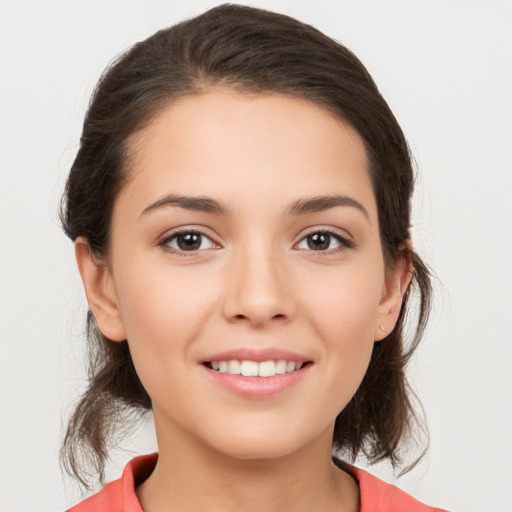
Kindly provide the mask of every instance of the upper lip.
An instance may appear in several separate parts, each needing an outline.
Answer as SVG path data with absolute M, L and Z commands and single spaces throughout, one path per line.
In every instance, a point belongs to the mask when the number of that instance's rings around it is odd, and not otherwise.
M 287 350 L 275 347 L 261 348 L 248 348 L 239 348 L 220 352 L 201 359 L 201 363 L 217 361 L 241 360 L 248 360 L 258 362 L 273 360 L 282 360 L 307 363 L 311 359 L 297 353 Z

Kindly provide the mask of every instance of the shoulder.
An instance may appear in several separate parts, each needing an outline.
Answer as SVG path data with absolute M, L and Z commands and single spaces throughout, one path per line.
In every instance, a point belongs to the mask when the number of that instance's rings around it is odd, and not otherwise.
M 365 471 L 350 465 L 342 461 L 335 460 L 336 464 L 342 469 L 349 473 L 357 480 L 360 490 L 361 507 L 359 512 L 447 512 L 442 509 L 429 506 L 417 500 L 396 486 L 385 482 Z
M 107 484 L 97 493 L 87 498 L 78 504 L 65 512 L 143 512 L 135 492 L 136 485 L 147 478 L 156 465 L 157 458 L 157 454 L 152 454 L 135 458 L 126 465 L 121 478 Z
M 91 512 L 95 511 L 100 512 L 123 512 L 122 493 L 122 480 L 120 479 L 107 484 L 97 493 L 87 498 L 67 511 L 68 512 Z

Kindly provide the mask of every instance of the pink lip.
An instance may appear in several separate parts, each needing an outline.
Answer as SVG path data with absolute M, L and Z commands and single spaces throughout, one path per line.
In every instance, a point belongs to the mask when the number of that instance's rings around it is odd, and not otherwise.
M 213 381 L 221 386 L 225 389 L 240 396 L 248 398 L 260 399 L 270 397 L 279 393 L 299 383 L 308 373 L 312 365 L 308 364 L 300 369 L 292 372 L 268 377 L 247 377 L 240 375 L 234 375 L 213 370 L 204 365 L 200 366 Z M 265 360 L 274 359 L 273 357 L 260 359 Z M 236 356 L 230 359 L 238 359 Z M 287 358 L 280 357 L 282 360 Z
M 203 364 L 211 361 L 248 360 L 259 362 L 274 360 L 282 360 L 306 363 L 311 362 L 311 359 L 295 352 L 275 347 L 259 348 L 244 347 L 216 353 L 204 358 L 200 361 L 202 368 L 213 381 L 229 391 L 241 396 L 251 398 L 265 398 L 279 393 L 296 384 L 306 376 L 312 364 L 308 364 L 299 370 L 270 377 L 248 377 L 218 372 Z
M 299 362 L 308 362 L 310 359 L 299 354 L 287 350 L 271 347 L 269 348 L 239 348 L 222 352 L 203 358 L 200 362 L 201 363 L 216 361 L 243 360 L 249 360 L 259 362 L 274 360 L 283 360 Z

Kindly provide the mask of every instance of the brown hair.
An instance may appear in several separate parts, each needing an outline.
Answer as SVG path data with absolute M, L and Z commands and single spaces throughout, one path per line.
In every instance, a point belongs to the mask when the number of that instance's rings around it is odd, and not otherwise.
M 223 5 L 157 33 L 136 44 L 114 62 L 102 76 L 94 92 L 85 120 L 79 149 L 67 180 L 61 215 L 64 230 L 69 238 L 86 237 L 93 252 L 99 256 L 108 255 L 112 209 L 118 193 L 127 179 L 126 166 L 132 136 L 142 129 L 168 103 L 179 97 L 198 93 L 214 85 L 233 87 L 242 91 L 285 94 L 308 100 L 323 107 L 355 128 L 364 142 L 370 165 L 369 170 L 377 203 L 382 246 L 388 268 L 402 255 L 412 260 L 412 282 L 405 295 L 397 325 L 385 340 L 375 344 L 369 368 L 356 394 L 336 419 L 332 448 L 351 457 L 364 453 L 372 462 L 388 458 L 395 467 L 401 462 L 400 449 L 412 434 L 424 431 L 415 414 L 404 369 L 422 335 L 430 309 L 431 293 L 430 274 L 419 256 L 404 243 L 410 238 L 410 203 L 413 187 L 413 171 L 407 142 L 395 118 L 365 67 L 349 50 L 312 27 L 287 16 L 258 9 L 234 5 Z M 89 310 L 87 321 L 90 356 L 88 388 L 79 401 L 68 425 L 61 451 L 61 459 L 64 469 L 87 487 L 92 476 L 103 478 L 106 459 L 127 416 L 137 416 L 151 409 L 151 402 L 134 369 L 127 342 L 112 342 L 100 333 Z M 414 334 L 408 344 L 404 344 L 404 327 L 410 294 L 414 289 L 419 294 L 419 310 Z

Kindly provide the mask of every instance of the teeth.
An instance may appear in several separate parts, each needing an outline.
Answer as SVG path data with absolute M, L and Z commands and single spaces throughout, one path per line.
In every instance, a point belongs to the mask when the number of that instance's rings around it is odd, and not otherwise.
M 261 377 L 270 377 L 276 375 L 276 365 L 274 361 L 267 361 L 259 363 L 258 375 Z
M 240 371 L 234 374 L 240 374 L 240 373 L 244 376 L 257 376 L 258 374 L 258 363 L 253 361 L 243 360 L 245 361 L 241 361 L 240 367 Z
M 239 374 L 241 371 L 241 365 L 239 361 L 237 360 L 230 360 L 228 363 L 227 369 L 227 373 L 234 374 Z
M 276 362 L 276 374 L 282 374 L 286 373 L 287 363 L 285 360 L 279 360 L 277 361 Z
M 234 375 L 241 375 L 249 377 L 253 376 L 266 377 L 270 377 L 281 374 L 289 373 L 302 368 L 303 364 L 302 362 L 298 362 L 282 360 L 273 361 L 273 360 L 264 361 L 259 363 L 255 361 L 247 360 L 231 360 L 227 361 L 217 361 L 211 362 L 212 369 L 220 372 L 221 373 L 228 373 Z

